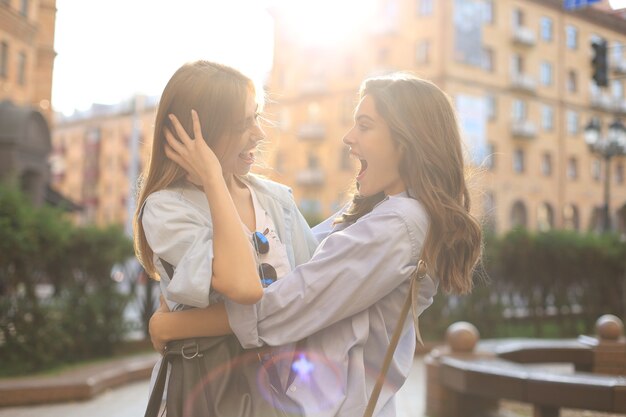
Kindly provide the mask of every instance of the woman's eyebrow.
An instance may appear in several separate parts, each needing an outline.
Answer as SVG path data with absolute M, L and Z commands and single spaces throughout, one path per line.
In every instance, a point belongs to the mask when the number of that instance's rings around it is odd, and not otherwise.
M 367 115 L 363 114 L 356 116 L 356 121 L 361 121 L 361 119 L 366 119 L 372 122 L 375 122 L 375 120 L 371 117 Z

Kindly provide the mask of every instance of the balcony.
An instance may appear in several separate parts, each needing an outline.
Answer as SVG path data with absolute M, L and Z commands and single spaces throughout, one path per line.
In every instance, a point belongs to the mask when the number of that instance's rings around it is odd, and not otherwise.
M 519 90 L 532 93 L 535 93 L 537 88 L 536 84 L 536 80 L 531 76 L 526 74 L 520 73 L 513 73 L 511 76 L 511 84 L 513 88 Z
M 537 133 L 537 129 L 536 125 L 532 122 L 527 120 L 521 120 L 519 121 L 513 121 L 511 127 L 511 133 L 513 137 L 525 139 L 531 139 L 536 137 Z
M 320 141 L 326 138 L 326 128 L 324 124 L 320 123 L 306 123 L 300 125 L 297 132 L 297 135 L 299 139 L 311 141 Z
M 614 100 L 609 95 L 603 94 L 599 92 L 591 92 L 591 107 L 596 109 L 608 111 L 612 111 L 614 108 Z
M 610 67 L 615 73 L 622 74 L 626 74 L 626 59 L 623 58 L 619 60 L 610 60 Z
M 534 32 L 530 28 L 524 27 L 513 28 L 513 34 L 512 38 L 514 43 L 526 46 L 534 46 L 536 42 L 536 37 Z
M 319 186 L 323 185 L 324 181 L 324 172 L 318 168 L 311 168 L 299 171 L 296 176 L 296 181 L 299 186 Z
M 300 85 L 300 95 L 317 95 L 324 94 L 328 93 L 329 89 L 328 84 L 328 80 L 323 77 L 317 77 L 304 80 Z
M 619 114 L 624 115 L 626 114 L 626 99 L 622 97 L 614 97 L 613 100 L 613 111 Z

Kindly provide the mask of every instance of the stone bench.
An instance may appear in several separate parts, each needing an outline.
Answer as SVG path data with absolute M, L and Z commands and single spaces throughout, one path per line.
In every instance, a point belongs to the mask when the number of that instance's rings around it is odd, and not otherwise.
M 482 404 L 486 408 L 494 408 L 495 403 L 491 401 L 481 401 L 481 399 L 492 400 L 506 399 L 533 404 L 536 417 L 558 416 L 559 408 L 570 408 L 619 413 L 626 413 L 626 377 L 602 375 L 581 372 L 563 374 L 548 371 L 496 357 L 492 358 L 463 358 L 445 357 L 440 359 L 440 383 L 445 387 L 464 396 L 459 402 L 469 404 Z
M 614 375 L 588 372 L 597 369 L 597 363 L 605 361 L 606 352 L 610 352 L 609 359 L 612 364 L 620 364 L 626 356 L 626 342 L 621 335 L 623 327 L 618 327 L 619 333 L 612 332 L 610 339 L 605 342 L 591 342 L 589 337 L 569 340 L 514 339 L 478 342 L 478 332 L 470 323 L 456 323 L 450 327 L 446 335 L 448 346 L 434 350 L 425 359 L 427 374 L 427 414 L 433 417 L 467 417 L 493 414 L 498 408 L 499 400 L 504 399 L 533 404 L 535 417 L 558 417 L 561 408 L 570 408 L 618 413 L 626 413 L 626 378 L 618 365 Z M 561 366 L 546 364 L 567 364 L 566 370 Z

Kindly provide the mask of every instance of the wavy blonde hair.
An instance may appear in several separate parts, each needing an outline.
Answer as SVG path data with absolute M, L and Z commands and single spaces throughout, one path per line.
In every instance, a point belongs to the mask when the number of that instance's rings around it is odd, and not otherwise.
M 466 183 L 463 152 L 456 116 L 448 96 L 431 82 L 406 73 L 366 79 L 361 86 L 360 97 L 370 96 L 374 99 L 377 111 L 389 126 L 392 139 L 402 152 L 399 171 L 409 194 L 421 202 L 430 217 L 430 224 L 423 248 L 422 257 L 428 265 L 429 272 L 440 278 L 440 284 L 446 293 L 469 293 L 473 286 L 473 272 L 481 256 L 482 236 L 480 224 L 470 213 L 470 196 Z M 372 196 L 360 196 L 357 190 L 350 208 L 338 221 L 353 221 L 370 212 L 384 197 L 382 193 Z
M 174 114 L 188 132 L 192 132 L 191 110 L 195 109 L 202 123 L 202 134 L 208 145 L 215 150 L 215 145 L 224 138 L 233 137 L 240 133 L 240 126 L 245 118 L 245 107 L 248 94 L 254 94 L 255 89 L 252 81 L 235 69 L 221 64 L 200 60 L 185 64 L 176 71 L 168 82 L 161 96 L 156 116 L 150 160 L 140 178 L 136 212 L 133 219 L 135 254 L 151 278 L 159 279 L 153 261 L 153 252 L 146 239 L 141 219 L 141 212 L 146 198 L 151 194 L 165 188 L 186 176 L 186 172 L 165 155 L 165 144 L 164 127 L 171 126 L 167 115 Z

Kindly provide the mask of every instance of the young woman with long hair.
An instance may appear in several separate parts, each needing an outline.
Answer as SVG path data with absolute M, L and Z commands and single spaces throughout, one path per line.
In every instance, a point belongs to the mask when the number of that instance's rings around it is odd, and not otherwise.
M 136 255 L 151 277 L 160 278 L 161 291 L 169 310 L 183 310 L 193 315 L 194 311 L 225 299 L 244 304 L 255 303 L 262 295 L 262 288 L 309 259 L 318 243 L 299 211 L 288 188 L 249 173 L 259 144 L 265 136 L 259 125 L 259 114 L 254 85 L 250 79 L 231 67 L 207 61 L 196 61 L 184 65 L 175 72 L 164 89 L 157 110 L 151 156 L 141 184 L 137 210 L 134 218 Z M 168 157 L 167 138 L 172 127 L 171 117 L 176 117 L 176 125 L 191 129 L 202 124 L 194 134 L 202 137 L 204 146 L 202 155 L 208 177 L 191 175 Z M 247 392 L 245 375 L 222 372 L 195 395 L 197 410 L 206 410 L 212 416 L 232 416 L 234 407 L 249 410 L 257 406 L 237 398 L 235 403 L 222 401 L 222 393 L 237 388 Z M 220 367 L 222 361 L 238 361 L 244 352 L 234 335 L 209 341 L 212 348 L 195 357 L 198 367 L 207 366 L 201 357 L 211 355 Z M 183 404 L 196 387 L 169 385 L 167 392 L 167 415 L 175 417 L 183 414 Z M 177 375 L 171 377 L 189 381 L 185 376 Z M 271 264 L 270 269 L 258 267 Z M 253 368 L 259 364 L 248 362 Z

